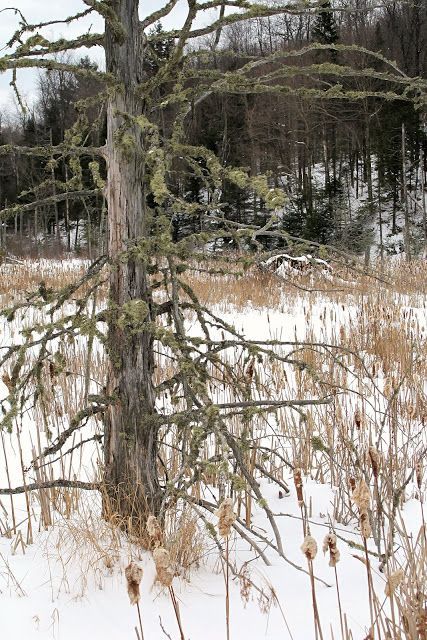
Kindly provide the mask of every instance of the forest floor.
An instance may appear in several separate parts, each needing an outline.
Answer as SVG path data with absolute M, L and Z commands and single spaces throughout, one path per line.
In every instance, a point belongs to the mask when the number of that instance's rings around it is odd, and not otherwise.
M 311 397 L 320 390 L 318 376 L 337 395 L 332 405 L 312 407 L 302 416 L 287 409 L 254 424 L 259 447 L 257 460 L 283 487 L 262 480 L 260 488 L 279 526 L 286 559 L 259 541 L 273 537 L 262 507 L 244 492 L 233 505 L 243 520 L 250 520 L 258 544 L 270 563 L 269 567 L 254 549 L 234 531 L 229 538 L 230 582 L 229 636 L 232 640 L 341 638 L 422 640 L 427 626 L 426 544 L 425 517 L 427 429 L 427 265 L 421 261 L 408 265 L 394 260 L 378 279 L 337 268 L 330 274 L 282 271 L 282 277 L 254 271 L 239 279 L 195 273 L 188 277 L 197 293 L 212 310 L 254 340 L 290 341 L 294 346 L 281 346 L 285 354 L 293 350 L 305 358 L 306 369 L 265 361 L 257 363 L 252 393 L 272 397 Z M 0 497 L 0 638 L 73 640 L 81 638 L 121 640 L 136 638 L 142 625 L 144 639 L 181 638 L 170 591 L 158 585 L 152 555 L 101 518 L 101 498 L 95 491 L 56 489 Z M 105 356 L 99 343 L 88 352 L 85 341 L 58 341 L 57 348 L 67 358 L 67 368 L 53 381 L 45 371 L 46 397 L 41 407 L 29 407 L 22 418 L 16 419 L 10 432 L 0 432 L 0 488 L 27 484 L 40 478 L 65 477 L 92 481 L 99 477 L 102 454 L 100 442 L 91 442 L 36 473 L 30 462 L 50 439 L 63 431 L 82 404 L 84 376 L 89 362 L 91 392 L 95 393 L 105 380 Z M 177 563 L 173 585 L 185 640 L 226 640 L 226 564 L 204 524 L 193 513 L 178 508 L 167 531 L 167 543 Z M 48 287 L 64 286 L 85 268 L 79 260 L 31 261 L 0 267 L 0 295 L 5 309 L 43 279 Z M 22 341 L 21 329 L 38 318 L 36 311 L 0 321 L 0 348 Z M 140 606 L 141 626 L 136 608 L 129 604 L 124 569 L 133 558 L 143 569 Z M 369 518 L 373 535 L 361 536 L 360 513 L 351 493 L 363 478 L 370 490 Z M 340 560 L 336 567 L 329 566 L 329 554 L 322 553 L 323 540 L 330 530 L 336 534 Z M 313 561 L 314 587 L 309 575 L 311 564 L 300 549 L 308 529 L 319 549 Z M 11 370 L 1 371 L 0 398 L 5 412 Z M 102 429 L 95 419 L 70 443 L 70 447 Z M 298 502 L 292 466 L 302 469 L 303 506 Z M 319 624 L 315 632 L 313 597 L 317 604 Z M 216 497 L 217 488 L 213 480 L 207 498 Z M 192 318 L 187 317 L 187 331 L 196 331 Z M 247 368 L 234 353 L 236 367 Z M 159 356 L 159 375 L 167 360 Z M 307 371 L 316 369 L 316 381 Z

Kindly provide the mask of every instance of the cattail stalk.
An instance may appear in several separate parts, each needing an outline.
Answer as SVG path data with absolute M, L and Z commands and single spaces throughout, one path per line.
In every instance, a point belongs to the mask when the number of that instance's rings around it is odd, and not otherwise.
M 334 567 L 336 589 L 337 593 L 337 597 L 340 619 L 340 624 L 342 639 L 345 640 L 343 619 L 341 603 L 337 570 L 337 564 L 340 559 L 340 553 L 337 547 L 337 539 L 335 534 L 329 533 L 325 538 L 323 544 L 323 553 L 329 552 L 329 566 Z
M 323 636 L 320 621 L 315 590 L 315 584 L 313 566 L 313 561 L 317 553 L 317 544 L 314 538 L 309 533 L 305 536 L 302 546 L 301 544 L 301 549 L 307 559 L 310 577 L 314 622 L 315 634 L 316 640 L 323 640 Z
M 143 640 L 144 638 L 141 613 L 139 604 L 140 596 L 140 585 L 143 575 L 143 570 L 136 562 L 132 561 L 125 569 L 125 575 L 127 583 L 127 589 L 131 605 L 136 604 L 137 607 L 140 635 L 137 630 L 137 635 Z
M 180 640 L 185 640 L 178 602 L 172 585 L 174 573 L 169 552 L 163 545 L 164 539 L 164 533 L 156 517 L 151 514 L 147 520 L 146 527 L 150 540 L 151 544 L 154 548 L 152 553 L 156 568 L 156 578 L 163 586 L 167 587 L 174 610 L 180 634 Z
M 359 511 L 360 530 L 363 542 L 365 557 L 365 563 L 367 572 L 368 590 L 369 604 L 371 624 L 371 630 L 372 640 L 374 640 L 374 627 L 375 623 L 374 610 L 374 593 L 371 568 L 370 563 L 367 544 L 367 539 L 371 536 L 372 532 L 369 520 L 369 511 L 371 499 L 369 488 L 364 479 L 362 479 L 353 491 L 352 498 Z
M 172 570 L 170 555 L 166 548 L 158 546 L 153 551 L 153 558 L 155 563 L 157 575 L 156 576 L 157 580 L 164 586 L 168 588 L 180 633 L 180 640 L 185 640 L 181 619 L 178 602 L 176 598 L 172 584 L 174 575 L 173 568 Z
M 225 575 L 226 597 L 226 634 L 227 640 L 230 640 L 230 612 L 229 589 L 229 537 L 227 534 L 226 541 L 226 560 Z
M 302 473 L 300 468 L 294 468 L 294 483 L 298 502 L 301 512 L 301 516 L 303 527 L 303 535 L 305 536 L 307 533 L 307 514 L 306 507 L 304 499 L 303 490 Z
M 230 640 L 230 612 L 229 589 L 229 538 L 232 527 L 236 519 L 236 516 L 233 510 L 232 498 L 225 498 L 215 513 L 218 518 L 218 530 L 220 535 L 225 538 L 226 545 L 225 570 L 225 583 L 226 595 L 225 599 L 226 611 L 226 634 L 227 640 Z

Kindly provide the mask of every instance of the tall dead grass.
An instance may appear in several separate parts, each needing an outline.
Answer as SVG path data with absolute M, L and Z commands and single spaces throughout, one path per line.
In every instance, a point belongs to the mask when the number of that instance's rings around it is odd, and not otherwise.
M 280 340 L 283 332 L 277 324 L 278 314 L 291 323 L 293 314 L 298 314 L 296 333 L 303 327 L 305 340 L 275 347 L 276 353 L 299 362 L 296 367 L 265 357 L 246 362 L 238 348 L 225 352 L 236 379 L 247 381 L 245 398 L 225 376 L 212 368 L 211 397 L 225 403 L 250 398 L 308 398 L 331 394 L 334 401 L 297 412 L 285 407 L 266 416 L 254 415 L 249 422 L 238 416 L 229 416 L 230 431 L 250 443 L 244 456 L 256 482 L 261 473 L 277 482 L 279 492 L 296 494 L 289 484 L 290 470 L 301 469 L 301 489 L 308 478 L 334 487 L 334 504 L 329 515 L 332 526 L 351 525 L 360 531 L 359 550 L 366 565 L 371 621 L 366 638 L 426 640 L 426 577 L 427 557 L 424 513 L 427 403 L 426 393 L 427 331 L 426 322 L 427 264 L 388 264 L 383 275 L 388 282 L 342 272 L 325 282 L 319 274 L 296 275 L 292 284 L 272 274 L 251 270 L 245 276 L 199 274 L 196 268 L 185 276 L 203 303 L 217 310 L 238 314 L 254 308 L 264 313 L 263 337 Z M 41 373 L 43 395 L 11 434 L 2 434 L 2 455 L 9 483 L 27 482 L 29 470 L 40 482 L 54 477 L 100 479 L 102 475 L 101 424 L 92 418 L 82 430 L 76 433 L 68 449 L 40 467 L 29 464 L 47 444 L 60 435 L 83 404 L 85 375 L 93 394 L 105 384 L 107 364 L 101 345 L 97 344 L 89 356 L 84 342 L 62 340 L 56 346 L 66 364 L 57 375 L 47 366 Z M 6 500 L 0 513 L 0 534 L 10 536 L 17 548 L 32 542 L 34 530 L 58 523 L 58 554 L 63 567 L 62 589 L 67 583 L 67 567 L 78 554 L 82 561 L 82 594 L 87 587 L 87 575 L 98 575 L 116 565 L 124 551 L 131 555 L 111 513 L 109 525 L 96 518 L 79 490 L 45 489 L 25 493 L 25 519 L 18 518 L 18 502 L 13 498 Z M 175 574 L 189 580 L 190 572 L 202 563 L 209 545 L 196 510 L 178 503 L 167 515 L 165 545 L 171 557 Z M 2 265 L 0 293 L 4 306 L 33 288 L 42 278 L 48 287 L 59 288 L 83 273 L 84 265 L 26 261 L 23 265 Z M 207 439 L 200 452 L 205 464 L 199 480 L 191 485 L 191 497 L 196 505 L 223 490 L 224 477 L 210 461 L 219 452 L 214 441 Z M 228 473 L 228 490 L 233 496 L 239 524 L 251 526 L 256 500 L 248 483 Z M 159 452 L 169 478 L 180 473 L 181 435 L 178 430 L 167 433 Z M 354 487 L 362 481 L 370 488 L 371 500 L 364 513 L 371 533 L 365 537 L 353 499 Z M 415 538 L 406 530 L 404 507 L 409 499 L 418 500 L 421 526 Z M 387 595 L 375 592 L 369 566 L 383 574 L 385 586 L 398 570 L 405 576 Z M 156 384 L 175 373 L 175 364 L 159 346 Z M 315 505 L 302 501 L 303 532 L 308 532 Z M 340 611 L 341 635 L 347 640 L 354 637 L 344 612 Z M 9 337 L 18 334 L 20 315 L 8 329 Z M 172 399 L 166 394 L 161 402 L 168 408 Z M 276 324 L 269 322 L 269 315 L 276 315 Z

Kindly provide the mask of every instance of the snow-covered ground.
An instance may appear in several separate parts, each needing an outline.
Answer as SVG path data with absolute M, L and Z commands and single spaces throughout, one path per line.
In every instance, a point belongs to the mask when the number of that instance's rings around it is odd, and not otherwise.
M 61 498 L 53 526 L 45 528 L 40 523 L 38 494 L 33 492 L 31 499 L 32 532 L 28 531 L 28 511 L 24 496 L 14 496 L 13 503 L 16 531 L 12 531 L 11 499 L 0 495 L 0 607 L 0 638 L 76 640 L 80 638 L 96 640 L 136 638 L 135 626 L 139 628 L 136 608 L 130 605 L 123 570 L 132 558 L 139 561 L 144 570 L 140 602 L 144 640 L 180 637 L 169 593 L 155 584 L 155 570 L 151 554 L 135 546 L 102 520 L 100 498 L 95 492 L 80 492 L 77 509 L 69 513 Z M 306 558 L 300 548 L 305 536 L 291 470 L 284 466 L 282 478 L 291 491 L 288 497 L 275 484 L 262 480 L 260 488 L 278 523 L 287 561 L 258 542 L 272 566 L 267 566 L 248 545 L 233 532 L 230 541 L 230 559 L 240 576 L 230 577 L 230 638 L 234 640 L 282 639 L 307 640 L 315 639 L 311 587 Z M 337 521 L 337 506 L 344 488 L 336 485 L 324 470 L 321 453 L 310 453 L 317 465 L 303 476 L 303 490 L 311 534 L 320 548 L 313 564 L 316 580 L 316 597 L 324 639 L 341 637 L 336 575 L 338 582 L 341 610 L 354 639 L 366 638 L 370 624 L 367 574 L 363 544 L 356 519 L 346 513 Z M 299 292 L 274 309 L 247 307 L 238 309 L 217 305 L 215 310 L 252 340 L 314 340 L 335 343 L 345 335 L 369 326 L 369 295 L 341 301 L 323 294 L 312 295 Z M 196 542 L 203 538 L 198 565 L 187 576 L 175 576 L 173 586 L 178 600 L 185 640 L 215 640 L 226 638 L 224 566 L 213 540 L 202 523 Z M 344 415 L 330 424 L 351 423 L 358 407 L 362 405 L 366 434 L 355 436 L 357 447 L 373 443 L 389 397 L 384 389 L 392 372 L 379 368 L 371 378 L 363 376 L 352 361 L 344 384 L 350 391 L 340 405 Z M 2 433 L 0 456 L 0 487 L 22 485 L 21 448 L 25 468 L 37 448 L 35 422 L 41 415 L 28 412 L 11 433 Z M 416 546 L 423 520 L 420 495 L 413 476 L 404 488 L 402 505 L 397 510 L 398 529 Z M 415 339 L 424 346 L 426 333 L 425 297 L 413 298 L 395 295 L 395 303 L 399 308 L 392 321 L 401 316 L 402 326 L 416 332 Z M 427 441 L 417 412 L 410 424 L 412 437 L 407 438 L 407 422 L 399 421 L 401 449 L 411 443 L 405 459 L 424 450 Z M 336 574 L 321 550 L 323 541 L 332 526 L 337 536 L 341 557 Z M 379 557 L 371 556 L 373 587 L 381 606 L 388 611 L 389 603 L 384 595 L 385 574 L 379 570 Z M 93 479 L 100 450 L 92 450 L 89 460 L 73 460 L 82 480 Z M 282 387 L 272 390 L 273 398 L 296 391 L 303 382 L 286 367 Z M 263 510 L 255 505 L 252 528 L 270 540 L 272 535 Z M 53 424 L 60 431 L 67 423 L 67 409 L 53 391 L 51 411 L 59 413 Z M 19 319 L 12 325 L 2 318 L 1 346 L 18 339 Z M 393 556 L 393 568 L 407 565 L 398 535 Z M 312 425 L 312 433 L 326 441 L 327 431 L 321 423 Z M 314 420 L 330 420 L 326 410 L 312 415 Z M 94 371 L 99 366 L 100 350 L 94 349 Z M 277 447 L 284 435 L 274 437 L 263 431 Z M 272 383 L 266 372 L 259 371 L 263 383 Z M 7 384 L 2 379 L 0 397 L 7 395 Z M 420 390 L 420 402 L 425 402 L 426 382 Z M 385 453 L 390 444 L 385 434 L 381 445 Z M 373 554 L 378 550 L 371 538 L 367 543 Z M 80 268 L 77 263 L 64 265 L 64 269 Z M 26 482 L 35 481 L 31 471 L 26 474 Z M 284 444 L 282 449 L 292 451 L 293 444 Z M 190 319 L 188 332 L 197 331 Z M 64 470 L 62 460 L 53 469 Z M 288 410 L 283 417 L 291 422 Z M 71 401 L 68 410 L 76 409 Z

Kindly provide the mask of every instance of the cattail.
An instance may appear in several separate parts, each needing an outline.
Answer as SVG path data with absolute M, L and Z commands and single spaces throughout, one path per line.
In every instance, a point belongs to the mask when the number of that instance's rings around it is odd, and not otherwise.
M 323 546 L 323 551 L 324 555 L 328 550 L 330 555 L 329 562 L 329 567 L 335 567 L 338 562 L 339 562 L 340 558 L 340 553 L 337 547 L 337 539 L 335 534 L 331 533 L 324 537 Z
M 368 538 L 372 535 L 372 530 L 370 525 L 369 518 L 367 511 L 361 511 L 360 514 L 360 528 L 361 534 L 364 538 Z
M 416 417 L 417 409 L 415 405 L 414 404 L 410 404 L 407 408 L 407 414 L 410 419 L 414 419 Z
M 300 546 L 301 550 L 307 558 L 309 560 L 314 560 L 317 554 L 317 544 L 315 539 L 311 535 L 307 535 L 304 540 L 303 544 Z
M 8 373 L 4 373 L 2 377 L 2 380 L 6 387 L 7 387 L 8 391 L 12 391 L 13 387 L 12 381 L 10 376 Z
M 125 575 L 127 583 L 127 589 L 131 605 L 137 604 L 140 599 L 140 585 L 143 575 L 143 568 L 137 563 L 133 561 L 125 568 Z
M 404 577 L 404 572 L 401 568 L 388 576 L 384 592 L 387 597 L 391 597 L 395 591 L 401 583 Z
M 254 374 L 254 358 L 252 358 L 249 363 L 246 369 L 244 374 L 246 382 L 250 384 L 253 378 Z
M 416 464 L 415 465 L 415 472 L 417 485 L 419 490 L 421 490 L 422 482 L 422 478 L 423 472 L 422 465 L 420 460 L 417 460 Z
M 351 491 L 354 492 L 356 487 L 356 482 L 353 476 L 349 478 L 349 483 Z
M 354 417 L 355 424 L 358 429 L 360 429 L 362 425 L 362 416 L 359 408 L 357 408 L 355 412 Z
M 294 468 L 294 482 L 296 490 L 298 502 L 299 506 L 302 507 L 304 503 L 303 492 L 303 488 L 301 470 L 300 468 L 296 468 L 295 470 Z
M 171 561 L 169 552 L 165 548 L 161 547 L 156 547 L 153 552 L 153 558 L 155 563 L 157 575 L 157 579 L 163 586 L 170 587 L 172 583 L 174 575 L 171 565 Z
M 373 472 L 374 478 L 378 478 L 379 473 L 380 461 L 380 455 L 378 451 L 374 446 L 370 446 L 368 452 Z
M 370 492 L 369 488 L 364 479 L 361 479 L 357 487 L 353 491 L 352 498 L 353 502 L 358 506 L 359 511 L 365 511 L 369 509 L 370 505 Z
M 236 516 L 233 511 L 233 504 L 231 498 L 225 498 L 215 513 L 218 519 L 218 531 L 222 537 L 226 537 L 230 535 L 231 529 L 236 519 Z
M 146 527 L 152 544 L 154 548 L 161 546 L 163 539 L 163 535 L 161 527 L 157 519 L 154 515 L 150 515 L 147 520 Z
M 368 511 L 370 507 L 370 493 L 369 488 L 364 479 L 362 479 L 354 490 L 352 495 L 352 499 L 359 509 L 360 525 L 361 535 L 365 538 L 369 538 L 372 532 L 369 520 Z
M 416 615 L 416 628 L 419 640 L 425 640 L 427 637 L 427 612 L 425 609 L 421 611 Z
M 384 387 L 384 395 L 386 398 L 390 398 L 392 396 L 393 392 L 393 386 L 392 382 L 390 378 L 387 378 Z

